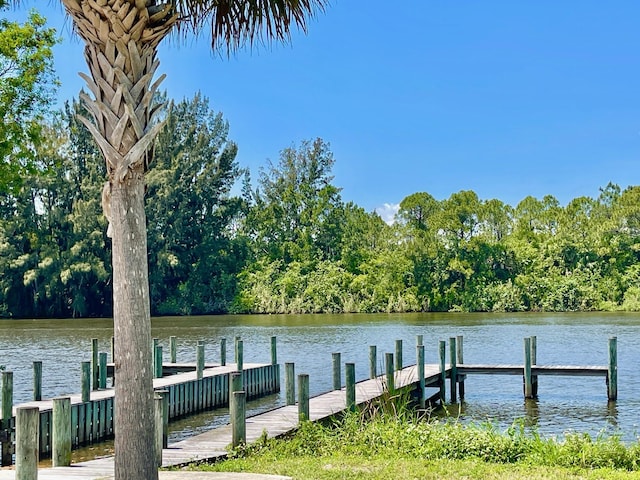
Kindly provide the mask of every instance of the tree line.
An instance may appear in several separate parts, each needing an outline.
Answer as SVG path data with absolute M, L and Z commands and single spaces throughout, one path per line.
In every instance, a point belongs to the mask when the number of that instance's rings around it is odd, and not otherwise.
M 280 313 L 454 311 L 545 311 L 640 310 L 640 187 L 621 188 L 613 183 L 601 188 L 598 197 L 578 197 L 563 207 L 554 196 L 528 197 L 513 207 L 497 199 L 482 200 L 472 191 L 460 191 L 441 201 L 422 191 L 404 198 L 392 226 L 352 202 L 344 202 L 331 174 L 335 160 L 328 143 L 316 138 L 283 149 L 277 162 L 268 162 L 255 179 L 237 163 L 238 146 L 228 138 L 229 127 L 222 114 L 212 110 L 207 99 L 197 94 L 193 99 L 169 102 L 161 115 L 166 122 L 155 143 L 147 177 L 147 211 L 151 306 L 153 315 L 183 315 L 221 313 Z M 0 192 L 0 315 L 6 317 L 83 317 L 112 315 L 110 243 L 100 201 L 106 171 L 98 148 L 77 117 L 82 107 L 73 101 L 47 121 L 42 121 L 28 169 L 21 172 L 19 183 Z

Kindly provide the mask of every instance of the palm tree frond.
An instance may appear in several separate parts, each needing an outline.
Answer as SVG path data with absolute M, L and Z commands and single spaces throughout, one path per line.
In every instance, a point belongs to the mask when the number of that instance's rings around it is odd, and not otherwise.
M 226 49 L 228 53 L 237 49 L 247 42 L 251 44 L 257 39 L 265 42 L 278 41 L 286 42 L 289 38 L 293 27 L 306 31 L 308 19 L 314 17 L 317 12 L 322 12 L 328 4 L 328 0 L 216 0 L 212 1 L 200 0 L 176 0 L 176 8 L 182 18 L 190 27 L 193 31 L 198 32 L 203 25 L 210 22 L 211 30 L 212 48 L 216 50 L 221 47 Z

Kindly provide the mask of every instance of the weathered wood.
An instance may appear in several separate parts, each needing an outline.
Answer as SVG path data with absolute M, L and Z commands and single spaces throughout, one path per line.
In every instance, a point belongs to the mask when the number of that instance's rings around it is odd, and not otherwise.
M 426 405 L 425 402 L 425 349 L 423 343 L 418 343 L 416 348 L 417 352 L 417 358 L 418 380 L 418 395 L 420 408 L 425 408 Z
M 71 449 L 72 445 L 71 430 L 71 402 L 69 397 L 53 398 L 53 406 L 52 450 L 52 463 L 54 467 L 63 466 L 69 466 L 71 463 Z
M 615 401 L 617 397 L 617 337 L 611 337 L 608 344 L 609 358 L 609 362 L 607 374 L 608 398 L 611 401 Z
M 346 404 L 347 410 L 351 411 L 355 411 L 356 405 L 356 390 L 355 367 L 355 363 L 346 363 L 345 366 L 346 388 Z
M 285 383 L 286 405 L 295 405 L 295 366 L 293 362 L 285 362 Z
M 531 357 L 531 337 L 524 338 L 524 373 L 523 377 L 524 381 L 524 394 L 525 398 L 533 398 L 532 377 L 531 366 L 532 368 Z
M 3 371 L 1 376 L 2 380 L 1 397 L 2 405 L 2 409 L 0 412 L 0 430 L 5 431 L 7 436 L 10 436 L 10 424 L 12 419 L 13 399 L 13 372 L 9 371 Z M 0 466 L 4 466 L 11 465 L 13 453 L 12 446 L 10 441 L 3 441 L 0 445 Z
M 154 339 L 153 354 L 154 355 L 153 362 L 154 373 L 153 378 L 161 378 L 163 375 L 163 347 L 156 342 L 157 339 Z
M 177 363 L 177 337 L 175 336 L 170 336 L 169 342 L 170 350 L 170 363 L 174 363 L 173 364 Z
M 81 363 L 81 400 L 84 404 L 84 402 L 89 402 L 90 398 L 91 378 L 91 362 L 87 361 Z
M 244 383 L 243 378 L 243 372 L 231 372 L 230 377 L 229 404 L 229 411 L 233 410 L 235 407 L 233 404 L 236 398 L 232 395 L 234 391 L 235 392 L 244 391 L 243 384 Z
M 332 377 L 333 381 L 333 390 L 339 390 L 342 388 L 341 371 L 341 352 L 333 352 L 332 355 L 332 371 L 333 373 Z
M 226 338 L 221 338 L 220 343 L 220 365 L 222 366 L 226 366 Z
M 606 377 L 608 372 L 608 367 L 600 366 L 545 365 L 531 366 L 532 375 L 569 376 L 597 376 Z M 458 365 L 457 369 L 459 374 L 478 374 L 501 375 L 524 375 L 524 365 L 500 364 L 466 364 L 464 365 Z
M 372 379 L 377 377 L 377 345 L 369 345 L 369 378 Z
M 99 360 L 98 339 L 93 337 L 92 342 L 92 361 L 91 359 L 92 365 L 92 390 L 99 390 Z
M 39 428 L 40 420 L 39 409 L 36 407 L 20 407 L 16 409 L 16 457 L 15 476 L 16 480 L 35 480 L 38 476 L 39 446 Z
M 416 337 L 416 346 L 423 345 L 423 334 L 417 334 Z
M 106 389 L 107 385 L 107 352 L 99 352 L 99 389 Z
M 156 464 L 159 468 L 162 464 L 163 442 L 164 431 L 163 430 L 164 421 L 163 419 L 164 415 L 163 410 L 163 399 L 161 395 L 157 394 L 154 397 L 154 414 L 155 434 L 154 438 L 155 442 L 155 454 Z
M 533 368 L 537 363 L 537 336 L 531 336 L 531 362 Z M 532 385 L 532 394 L 535 399 L 538 395 L 538 376 L 532 373 L 531 381 Z
M 440 388 L 440 400 L 443 405 L 445 401 L 446 389 L 446 341 L 439 341 L 439 349 L 440 371 L 440 380 L 439 384 Z
M 457 402 L 457 344 L 456 337 L 450 337 L 449 341 L 450 365 L 450 395 L 451 403 L 454 404 Z
M 40 401 L 42 398 L 42 361 L 33 361 L 33 401 Z
M 395 370 L 402 370 L 403 366 L 403 340 L 399 339 L 395 341 Z
M 232 430 L 232 439 L 231 446 L 234 448 L 246 443 L 246 391 L 234 391 L 232 395 L 234 399 L 232 403 L 233 407 L 230 411 Z
M 393 353 L 388 353 L 388 351 L 385 355 L 385 364 L 386 384 L 388 391 L 392 393 L 395 391 L 394 366 L 394 358 Z
M 198 380 L 202 379 L 205 361 L 205 348 L 204 343 L 198 342 L 196 350 L 196 371 Z
M 306 421 L 310 421 L 309 396 L 309 374 L 298 374 L 298 417 L 300 422 Z
M 457 361 L 458 365 L 464 364 L 463 345 L 463 337 L 464 336 L 460 335 L 456 337 L 457 339 L 456 343 L 457 347 Z M 465 379 L 464 375 L 458 374 L 458 378 L 459 394 L 460 399 L 463 400 L 465 395 Z
M 276 366 L 277 362 L 277 340 L 276 336 L 272 336 L 271 339 L 271 364 Z
M 239 337 L 236 341 L 236 362 L 238 372 L 243 370 L 243 342 Z

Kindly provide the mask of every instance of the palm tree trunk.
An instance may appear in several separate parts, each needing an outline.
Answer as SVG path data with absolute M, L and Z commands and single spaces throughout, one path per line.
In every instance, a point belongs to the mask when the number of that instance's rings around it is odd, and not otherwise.
M 85 56 L 92 77 L 81 74 L 86 81 L 92 95 L 80 94 L 93 119 L 79 118 L 95 139 L 106 160 L 108 179 L 103 190 L 103 209 L 110 223 L 108 233 L 112 238 L 112 248 L 116 387 L 114 417 L 115 443 L 115 480 L 157 480 L 158 476 L 155 460 L 153 388 L 146 222 L 144 207 L 144 176 L 147 166 L 148 150 L 162 125 L 151 120 L 158 107 L 153 105 L 153 98 L 162 78 L 151 84 L 159 63 L 156 59 L 157 46 L 177 21 L 172 2 L 146 8 L 159 2 L 144 0 L 62 0 L 76 30 L 85 42 Z

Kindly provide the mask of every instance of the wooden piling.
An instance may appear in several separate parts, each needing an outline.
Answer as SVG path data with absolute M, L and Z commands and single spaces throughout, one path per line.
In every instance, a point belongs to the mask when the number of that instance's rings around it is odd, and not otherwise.
M 403 342 L 400 338 L 400 340 L 396 340 L 395 345 L 395 370 L 400 371 L 398 370 L 402 370 L 403 366 Z
M 243 380 L 243 373 L 238 371 L 230 373 L 230 393 L 238 391 L 244 391 Z M 230 412 L 234 407 L 233 402 L 235 401 L 235 397 L 231 394 L 229 397 L 229 408 Z
M 609 360 L 607 379 L 607 384 L 608 398 L 611 402 L 617 400 L 617 337 L 611 337 L 608 342 Z
M 418 387 L 418 392 L 420 408 L 425 408 L 425 360 L 424 353 L 425 355 L 424 345 L 420 343 L 416 346 L 417 354 L 417 360 L 418 380 L 419 378 Z
M 99 352 L 99 389 L 106 389 L 107 379 L 107 352 Z
M 86 361 L 81 363 L 81 399 L 84 404 L 90 401 L 91 379 L 91 361 Z
M 52 463 L 53 467 L 67 466 L 71 465 L 71 409 L 70 397 L 53 398 L 52 419 L 53 424 L 52 433 Z
M 200 381 L 203 377 L 203 373 L 205 362 L 205 348 L 204 343 L 198 342 L 196 349 L 196 378 Z
M 113 374 L 111 378 L 111 388 L 115 387 L 115 381 L 116 383 L 115 374 L 115 364 L 116 360 L 115 343 L 115 338 L 116 337 L 112 336 L 110 341 L 111 349 L 111 361 L 114 365 L 113 372 Z
M 440 372 L 440 379 L 439 383 L 440 391 L 440 395 L 439 393 L 441 403 L 444 404 L 446 399 L 445 400 L 446 392 L 446 341 L 439 341 L 439 350 Z
M 309 399 L 309 374 L 299 374 L 298 377 L 298 405 L 299 421 L 301 422 L 310 420 Z
M 175 336 L 170 336 L 169 340 L 170 354 L 170 363 L 177 363 L 177 337 Z
M 169 398 L 170 390 L 158 390 L 154 392 L 162 398 L 162 448 L 168 448 L 168 435 L 169 413 Z
M 98 390 L 99 386 L 99 362 L 98 339 L 93 337 L 92 342 L 92 390 Z
M 39 432 L 40 416 L 38 407 L 20 407 L 16 409 L 16 453 L 15 476 L 15 480 L 33 480 L 37 479 L 38 473 L 39 449 Z
M 1 393 L 2 409 L 0 412 L 0 430 L 5 430 L 7 435 L 9 435 L 10 423 L 12 418 L 13 400 L 13 372 L 9 371 L 3 371 L 1 376 L 2 380 L 2 389 Z M 9 441 L 5 441 L 0 444 L 1 449 L 0 454 L 0 466 L 5 466 L 13 464 L 12 454 L 13 454 L 11 442 Z
M 356 391 L 355 368 L 355 363 L 346 363 L 345 366 L 346 388 L 346 404 L 347 410 L 351 411 L 355 411 L 356 405 Z
M 342 388 L 341 371 L 341 353 L 335 351 L 332 355 L 332 365 L 333 377 L 332 375 L 333 383 L 333 390 L 339 390 Z
M 271 340 L 271 364 L 276 366 L 277 362 L 277 337 L 272 335 Z
M 464 365 L 463 350 L 463 337 L 464 336 L 460 335 L 456 337 L 457 339 L 456 343 L 457 347 L 457 365 Z M 458 380 L 459 380 L 458 384 L 459 390 L 459 398 L 463 401 L 465 394 L 465 375 L 459 375 Z
M 531 369 L 531 337 L 524 338 L 524 394 L 525 398 L 533 398 L 532 378 Z
M 537 365 L 537 336 L 531 336 L 531 362 L 532 366 Z M 532 394 L 535 399 L 538 395 L 538 376 L 532 374 Z
M 232 427 L 232 447 L 235 448 L 246 442 L 246 391 L 236 391 L 232 393 L 234 399 L 233 402 L 233 408 L 230 412 L 231 423 Z
M 423 336 L 422 334 L 418 334 L 417 336 L 416 334 L 416 346 L 423 345 Z
M 290 362 L 285 362 L 285 382 L 286 404 L 289 405 L 295 405 L 295 367 L 294 363 Z
M 242 372 L 243 368 L 243 341 L 238 338 L 237 337 L 236 344 L 236 358 L 237 370 Z
M 156 393 L 154 396 L 154 420 L 155 428 L 154 432 L 155 446 L 155 455 L 156 464 L 159 468 L 162 464 L 163 446 L 163 436 L 164 414 L 163 410 L 164 408 L 162 396 Z
M 456 337 L 450 337 L 449 341 L 450 353 L 450 395 L 451 403 L 453 404 L 457 403 L 457 344 Z
M 42 361 L 33 361 L 33 401 L 42 401 Z
M 153 350 L 154 360 L 153 364 L 154 370 L 154 378 L 162 378 L 163 374 L 163 349 L 162 345 L 154 344 Z
M 377 346 L 373 345 L 369 345 L 369 379 L 373 379 L 377 377 Z
M 221 338 L 220 343 L 220 362 L 221 366 L 226 366 L 226 338 Z
M 394 370 L 394 357 L 393 353 L 385 353 L 385 368 L 387 388 L 390 393 L 392 393 L 395 391 Z

